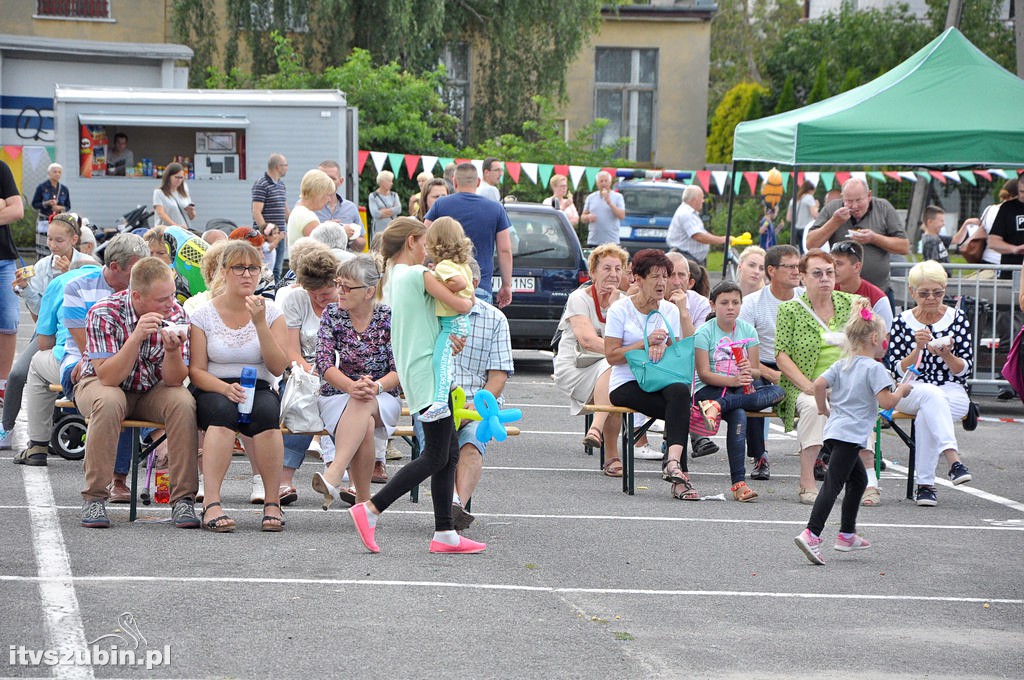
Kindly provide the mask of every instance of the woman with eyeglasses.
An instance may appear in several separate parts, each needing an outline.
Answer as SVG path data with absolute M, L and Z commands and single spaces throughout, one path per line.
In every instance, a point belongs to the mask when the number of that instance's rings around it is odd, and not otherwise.
M 972 480 L 972 476 L 959 458 L 954 424 L 967 414 L 970 402 L 966 389 L 966 381 L 973 369 L 972 330 L 966 313 L 957 307 L 951 307 L 943 303 L 947 282 L 946 270 L 934 260 L 917 263 L 908 273 L 908 285 L 916 305 L 900 314 L 894 321 L 889 336 L 890 342 L 885 358 L 886 365 L 895 374 L 902 377 L 914 366 L 919 372 L 912 391 L 897 404 L 896 411 L 915 415 L 915 480 L 917 484 L 915 499 L 918 506 L 935 506 L 937 502 L 934 482 L 935 470 L 940 454 L 945 456 L 950 466 L 947 475 L 955 486 Z
M 230 463 L 236 433 L 251 437 L 254 445 L 248 453 L 263 476 L 265 492 L 262 531 L 278 532 L 283 530 L 284 522 L 279 501 L 279 480 L 283 464 L 283 443 L 279 423 L 279 396 L 270 386 L 288 365 L 286 321 L 275 303 L 255 294 L 262 266 L 262 257 L 257 249 L 245 241 L 229 241 L 220 252 L 220 265 L 213 288 L 222 292 L 197 309 L 191 319 L 191 359 L 189 376 L 196 389 L 196 409 L 199 428 L 205 432 L 203 460 L 204 486 L 203 528 L 218 533 L 234 531 L 236 521 L 226 515 L 221 504 L 221 486 Z M 249 422 L 240 423 L 238 405 L 246 400 L 246 391 L 240 384 L 241 370 L 248 365 L 257 369 L 257 380 Z
M 835 264 L 831 255 L 819 249 L 811 249 L 801 258 L 799 266 L 806 292 L 779 306 L 775 342 L 776 362 L 782 374 L 780 385 L 787 395 L 776 407 L 786 431 L 794 430 L 794 418 L 798 417 L 796 427 L 800 450 L 800 477 L 798 497 L 801 504 L 813 505 L 817 497 L 814 468 L 823 444 L 823 430 L 826 416 L 819 414 L 814 395 L 813 382 L 839 359 L 845 340 L 843 329 L 849 318 L 855 296 L 835 290 Z
M 194 220 L 196 216 L 196 210 L 185 182 L 186 174 L 181 163 L 172 162 L 166 166 L 161 180 L 161 184 L 153 193 L 153 205 L 156 216 L 156 226 L 167 226 L 176 225 L 191 228 L 190 220 Z
M 337 301 L 326 306 L 319 325 L 315 356 L 315 367 L 321 378 L 320 412 L 327 430 L 333 433 L 336 453 L 324 473 L 314 473 L 312 488 L 322 495 L 325 511 L 336 500 L 344 499 L 348 504 L 370 500 L 370 484 L 375 464 L 376 439 L 384 441 L 395 431 L 402 410 L 398 396 L 399 384 L 391 342 L 391 307 L 376 301 L 380 276 L 375 259 L 371 255 L 361 254 L 343 263 L 337 270 Z M 342 489 L 342 480 L 347 467 L 354 488 Z

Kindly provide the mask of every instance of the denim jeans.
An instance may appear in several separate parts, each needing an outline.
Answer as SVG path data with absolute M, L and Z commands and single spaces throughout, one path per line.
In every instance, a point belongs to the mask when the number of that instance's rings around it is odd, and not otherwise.
M 752 394 L 743 394 L 743 387 L 727 388 L 723 394 L 721 387 L 707 385 L 699 390 L 694 397 L 695 401 L 714 400 L 718 402 L 722 413 L 722 420 L 727 423 L 726 438 L 731 480 L 733 484 L 745 479 L 744 455 L 746 447 L 746 437 L 747 423 L 746 410 L 759 411 L 775 404 L 782 400 L 785 394 L 780 386 L 758 381 Z M 762 427 L 760 422 L 755 427 Z

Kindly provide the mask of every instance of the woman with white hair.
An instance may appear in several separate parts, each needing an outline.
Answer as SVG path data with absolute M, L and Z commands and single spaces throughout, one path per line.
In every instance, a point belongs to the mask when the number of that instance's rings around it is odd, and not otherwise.
M 371 233 L 377 233 L 383 231 L 392 220 L 401 215 L 402 210 L 401 201 L 397 194 L 392 191 L 394 180 L 394 173 L 385 170 L 378 173 L 376 180 L 378 188 L 368 195 L 368 205 L 372 221 Z
M 349 234 L 346 228 L 337 222 L 329 221 L 320 224 L 310 232 L 309 236 L 316 241 L 327 246 L 340 263 L 352 258 L 354 254 L 348 251 L 347 247 L 349 239 Z
M 49 254 L 45 241 L 49 223 L 53 216 L 71 210 L 71 203 L 68 187 L 60 182 L 64 168 L 58 163 L 51 163 L 47 169 L 47 178 L 37 186 L 32 200 L 32 206 L 37 212 L 37 232 L 40 236 L 36 240 L 37 257 L 41 258 Z
M 916 504 L 920 506 L 933 506 L 937 504 L 934 477 L 940 453 L 945 455 L 950 466 L 947 475 L 955 486 L 972 480 L 972 476 L 960 460 L 953 424 L 966 415 L 970 402 L 966 389 L 966 380 L 971 374 L 973 365 L 971 325 L 967 315 L 957 307 L 950 307 L 943 303 L 948 278 L 943 266 L 934 261 L 924 261 L 911 268 L 908 274 L 908 285 L 916 305 L 900 314 L 894 321 L 890 333 L 885 365 L 902 378 L 913 366 L 919 372 L 913 390 L 897 404 L 896 411 L 915 415 Z
M 323 209 L 335 192 L 336 187 L 331 177 L 321 170 L 315 169 L 308 171 L 303 177 L 300 184 L 300 197 L 289 214 L 287 225 L 287 238 L 289 246 L 303 236 L 309 236 L 311 231 L 321 222 L 315 212 Z

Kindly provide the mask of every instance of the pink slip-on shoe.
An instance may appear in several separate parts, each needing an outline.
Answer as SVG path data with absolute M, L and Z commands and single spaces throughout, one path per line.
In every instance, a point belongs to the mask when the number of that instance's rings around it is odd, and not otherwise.
M 486 548 L 486 544 L 474 541 L 463 536 L 460 536 L 460 540 L 458 545 L 454 546 L 434 540 L 430 541 L 429 552 L 434 553 L 469 554 L 482 553 Z
M 374 539 L 375 527 L 370 527 L 367 516 L 368 511 L 363 503 L 354 505 L 347 510 L 350 515 L 361 540 L 365 547 L 370 551 L 374 553 L 379 553 L 380 549 Z

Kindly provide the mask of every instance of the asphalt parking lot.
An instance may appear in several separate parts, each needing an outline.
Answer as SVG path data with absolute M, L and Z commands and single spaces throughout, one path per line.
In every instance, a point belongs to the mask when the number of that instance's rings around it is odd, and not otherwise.
M 296 476 L 301 498 L 286 511 L 287 530 L 277 535 L 258 532 L 259 507 L 248 505 L 248 463 L 235 457 L 226 486 L 225 504 L 240 526 L 234 535 L 179 530 L 159 521 L 170 516 L 166 506 L 143 508 L 142 520 L 129 526 L 126 509 L 112 509 L 113 528 L 104 531 L 79 528 L 81 464 L 52 458 L 49 468 L 21 468 L 2 451 L 0 485 L 0 627 L 5 655 L 0 675 L 13 677 L 306 678 L 330 673 L 344 677 L 583 678 L 1019 677 L 1024 636 L 1024 587 L 1021 580 L 1024 501 L 1019 470 L 1024 424 L 985 421 L 974 433 L 959 432 L 963 457 L 975 480 L 958 488 L 940 482 L 938 507 L 923 509 L 904 499 L 906 450 L 889 432 L 884 435 L 883 503 L 861 511 L 859 526 L 874 548 L 849 554 L 826 550 L 827 566 L 811 566 L 792 541 L 810 514 L 796 502 L 798 465 L 795 440 L 774 422 L 768 444 L 772 479 L 748 483 L 761 495 L 754 503 L 673 501 L 654 461 L 638 461 L 637 495 L 630 497 L 582 451 L 582 418 L 573 418 L 550 378 L 550 360 L 539 352 L 516 352 L 517 372 L 506 391 L 512 406 L 523 409 L 522 436 L 492 446 L 472 509 L 478 518 L 466 535 L 489 544 L 482 555 L 448 556 L 427 553 L 432 527 L 428 487 L 422 487 L 420 505 L 403 498 L 385 514 L 377 531 L 380 555 L 365 553 L 343 510 L 324 511 L 308 483 L 319 462 L 309 458 Z M 100 649 L 132 649 L 155 665 L 50 666 L 30 663 L 46 651 L 82 650 L 94 641 Z M 690 463 L 695 485 L 707 496 L 729 492 L 725 452 Z M 984 399 L 982 416 L 1024 417 L 1020 404 Z M 838 528 L 838 508 L 825 532 L 828 540 Z

